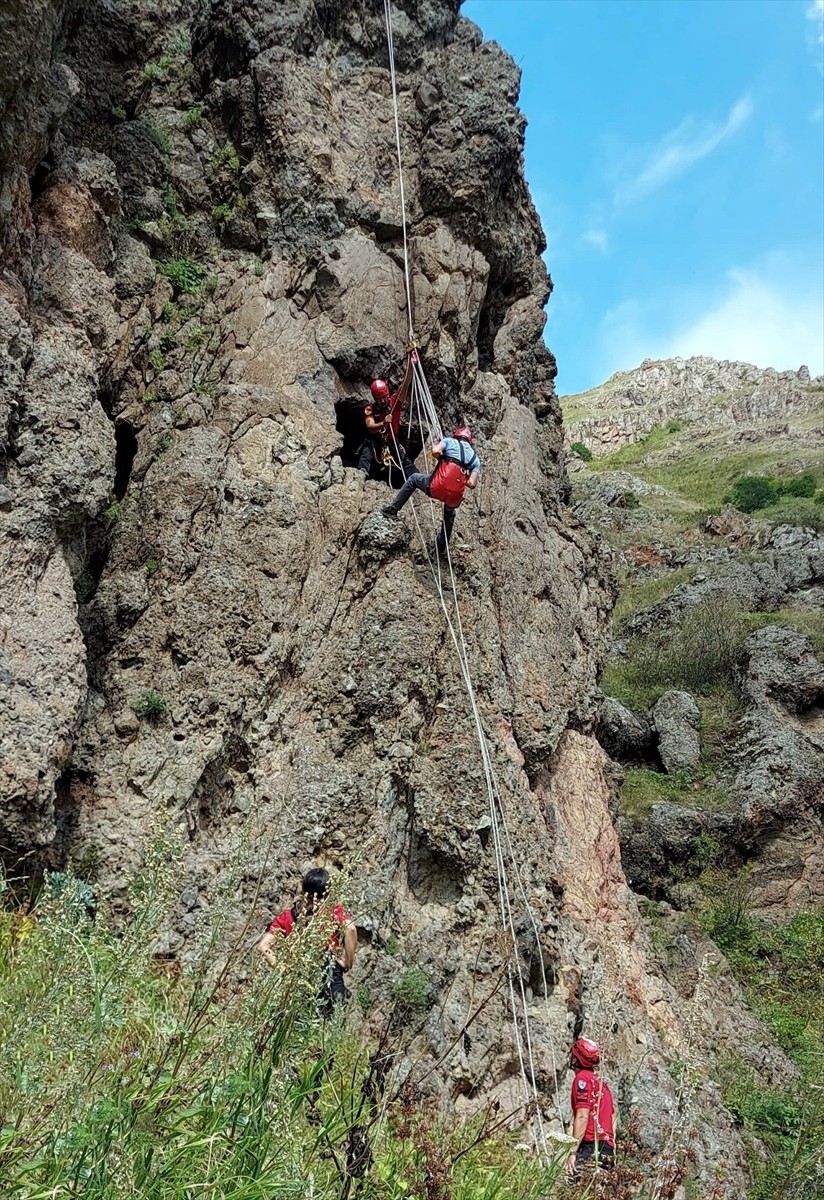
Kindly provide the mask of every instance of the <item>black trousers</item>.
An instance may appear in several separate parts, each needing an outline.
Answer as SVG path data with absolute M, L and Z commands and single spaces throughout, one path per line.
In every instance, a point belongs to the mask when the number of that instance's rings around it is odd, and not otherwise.
M 582 1141 L 576 1154 L 575 1167 L 576 1176 L 583 1164 L 596 1161 L 596 1143 L 592 1141 Z M 614 1147 L 601 1140 L 597 1145 L 597 1165 L 602 1169 L 611 1169 L 615 1164 L 615 1156 Z
M 331 1017 L 337 1004 L 346 1001 L 349 997 L 349 992 L 345 985 L 343 969 L 339 963 L 334 962 L 327 981 L 320 993 L 318 998 L 321 1013 L 325 1017 Z

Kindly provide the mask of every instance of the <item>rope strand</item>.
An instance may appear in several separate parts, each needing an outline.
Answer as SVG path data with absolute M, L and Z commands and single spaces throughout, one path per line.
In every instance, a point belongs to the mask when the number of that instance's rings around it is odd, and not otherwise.
M 512 1013 L 514 1039 L 525 1096 L 533 1101 L 538 1143 L 542 1156 L 550 1157 L 539 1094 L 525 983 L 520 965 L 517 936 L 511 898 L 510 872 L 523 903 L 535 940 L 544 987 L 547 1031 L 551 1054 L 556 1108 L 559 1120 L 561 1113 L 556 1053 L 551 1028 L 545 964 L 540 935 L 518 865 L 502 795 L 498 784 L 488 740 L 478 705 L 469 665 L 469 654 L 459 608 L 453 565 L 448 540 L 444 539 L 455 618 L 453 622 L 444 593 L 444 580 L 439 554 L 431 555 L 418 517 L 417 506 L 413 499 L 412 512 L 420 542 L 438 591 L 440 603 L 457 656 L 473 719 L 487 793 L 502 924 L 511 942 L 511 951 L 507 966 L 509 1001 Z M 414 342 L 412 296 L 402 158 L 391 15 L 391 0 L 384 1 L 397 157 L 403 242 L 404 272 L 410 347 Z M 415 353 L 412 362 L 413 373 L 409 422 L 411 430 L 412 409 L 427 446 L 443 440 L 443 430 L 419 358 Z M 438 514 L 434 500 L 428 497 L 432 530 L 438 527 Z M 394 431 L 390 425 L 397 463 L 403 461 Z

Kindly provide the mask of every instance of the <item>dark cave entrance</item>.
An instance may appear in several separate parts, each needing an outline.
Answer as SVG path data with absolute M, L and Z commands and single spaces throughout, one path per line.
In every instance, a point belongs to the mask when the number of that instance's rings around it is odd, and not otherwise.
M 115 439 L 116 447 L 113 492 L 115 499 L 119 501 L 123 499 L 126 493 L 130 479 L 134 460 L 137 450 L 137 437 L 134 429 L 127 421 L 118 421 L 115 426 Z

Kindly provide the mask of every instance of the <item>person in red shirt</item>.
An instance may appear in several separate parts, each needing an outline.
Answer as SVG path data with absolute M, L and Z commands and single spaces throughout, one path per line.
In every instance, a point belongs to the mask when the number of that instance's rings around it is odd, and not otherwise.
M 302 898 L 271 921 L 256 948 L 271 966 L 278 965 L 274 947 L 281 936 L 290 936 L 299 924 L 317 916 L 330 926 L 330 936 L 326 946 L 333 956 L 330 978 L 320 993 L 324 1015 L 330 1015 L 334 1004 L 346 999 L 348 995 L 343 974 L 352 968 L 357 948 L 357 929 L 350 916 L 339 903 L 329 913 L 323 903 L 329 888 L 329 873 L 323 869 L 314 869 L 305 875 L 302 882 Z
M 394 472 L 401 482 L 415 472 L 415 466 L 404 447 L 398 440 L 398 426 L 400 417 L 406 405 L 413 378 L 412 361 L 411 356 L 404 378 L 396 394 L 392 395 L 385 379 L 374 379 L 370 385 L 371 398 L 363 410 L 366 437 L 358 454 L 358 468 L 369 478 L 377 471 L 383 476 L 388 471 L 391 483 Z
M 575 1072 L 571 1095 L 573 1117 L 572 1136 L 578 1141 L 577 1149 L 569 1155 L 566 1168 L 574 1183 L 578 1181 L 582 1164 L 592 1160 L 597 1168 L 608 1169 L 614 1167 L 616 1114 L 612 1093 L 607 1083 L 601 1079 L 597 1071 L 602 1051 L 596 1042 L 582 1036 L 571 1047 L 571 1067 Z

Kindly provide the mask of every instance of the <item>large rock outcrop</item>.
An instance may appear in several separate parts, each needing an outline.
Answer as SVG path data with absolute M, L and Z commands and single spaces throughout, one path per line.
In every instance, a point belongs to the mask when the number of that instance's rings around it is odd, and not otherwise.
M 471 998 L 502 970 L 498 884 L 484 781 L 470 708 L 426 558 L 410 524 L 390 527 L 374 514 L 388 493 L 346 465 L 336 427 L 375 371 L 397 375 L 407 328 L 386 40 L 378 8 L 360 1 L 123 0 L 83 6 L 2 4 L 9 66 L 1 163 L 4 225 L 0 316 L 7 334 L 0 382 L 3 451 L 0 508 L 4 588 L 0 821 L 7 855 L 38 852 L 41 862 L 94 861 L 115 904 L 153 829 L 175 827 L 187 841 L 186 876 L 164 950 L 181 955 L 240 854 L 231 901 L 240 921 L 257 895 L 259 918 L 284 901 L 308 863 L 353 867 L 353 902 L 365 945 L 357 970 L 383 987 L 397 966 L 382 950 L 392 938 L 448 1001 L 425 1033 L 433 1061 L 455 1043 Z M 667 1063 L 701 1053 L 702 1030 L 717 1038 L 702 989 L 681 996 L 655 973 L 610 818 L 608 764 L 592 733 L 614 584 L 594 539 L 568 507 L 553 359 L 541 341 L 547 292 L 542 233 L 523 180 L 517 68 L 458 13 L 456 0 L 394 4 L 416 328 L 429 381 L 445 422 L 471 419 L 484 468 L 478 495 L 459 512 L 455 597 L 523 889 L 513 892 L 541 1086 L 550 1112 L 566 1040 L 583 1025 L 608 1040 L 623 1101 L 644 1100 L 644 1138 L 654 1147 L 682 1118 Z M 486 1094 L 516 1095 L 519 1075 L 503 993 L 431 1077 L 469 1107 Z M 699 1176 L 708 1184 L 723 1163 L 716 1197 L 739 1196 L 743 1154 L 711 1084 L 702 1081 L 691 1109 L 702 1128 Z

